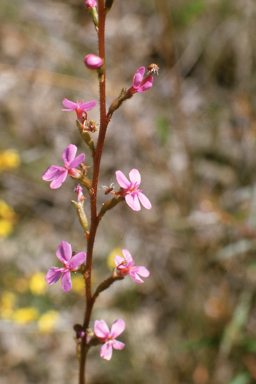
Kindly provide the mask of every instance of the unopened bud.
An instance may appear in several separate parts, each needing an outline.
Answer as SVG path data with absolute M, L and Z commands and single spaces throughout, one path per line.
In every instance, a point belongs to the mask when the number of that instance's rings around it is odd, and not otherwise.
M 103 60 L 99 57 L 93 54 L 90 54 L 86 56 L 85 55 L 84 62 L 87 67 L 88 68 L 92 70 L 100 68 L 103 64 Z
M 76 339 L 79 339 L 84 337 L 85 336 L 84 327 L 83 329 L 82 325 L 78 324 L 75 324 L 73 327 L 74 331 L 75 329 L 76 335 Z
M 93 22 L 96 28 L 97 31 L 98 29 L 98 17 L 97 4 L 96 0 L 87 0 L 85 3 L 85 5 L 87 9 L 90 13 L 92 17 Z
M 97 7 L 97 4 L 96 0 L 87 0 L 85 3 L 85 5 L 88 10 L 93 7 L 97 8 L 95 7 Z
M 85 199 L 84 195 L 83 194 L 82 188 L 79 183 L 76 188 L 75 187 L 74 192 L 77 192 L 78 196 L 78 203 L 82 203 Z

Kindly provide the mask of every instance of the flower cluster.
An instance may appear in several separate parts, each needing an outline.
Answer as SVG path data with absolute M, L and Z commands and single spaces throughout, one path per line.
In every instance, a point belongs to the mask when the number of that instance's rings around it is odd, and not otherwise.
M 66 293 L 72 289 L 71 272 L 77 271 L 83 274 L 87 282 L 88 270 L 88 266 L 91 262 L 92 252 L 88 254 L 87 264 L 85 266 L 86 252 L 73 253 L 70 243 L 62 241 L 57 248 L 56 255 L 63 265 L 59 267 L 51 267 L 48 271 L 45 278 L 46 282 L 51 285 L 61 279 L 61 287 Z M 141 205 L 149 210 L 152 206 L 149 200 L 139 188 L 141 183 L 141 175 L 137 169 L 132 169 L 129 173 L 129 181 L 120 169 L 115 172 L 117 181 L 120 187 L 119 191 L 115 192 L 113 186 L 105 187 L 105 195 L 114 193 L 115 197 L 105 203 L 105 209 L 95 216 L 98 224 L 101 213 L 112 208 L 121 201 L 125 200 L 129 207 L 135 211 L 141 211 Z M 125 344 L 115 339 L 125 330 L 125 323 L 123 319 L 118 319 L 112 325 L 110 330 L 104 320 L 96 320 L 94 324 L 94 333 L 89 334 L 86 326 L 77 324 L 74 328 L 78 345 L 84 337 L 85 344 L 90 346 L 101 343 L 100 356 L 107 360 L 111 360 L 113 349 L 122 350 Z M 62 155 L 64 167 L 53 165 L 46 170 L 42 176 L 44 181 L 51 181 L 50 188 L 55 189 L 59 188 L 70 174 L 72 178 L 80 180 L 81 184 L 86 187 L 91 197 L 96 195 L 89 179 L 85 178 L 86 167 L 84 163 L 85 154 L 81 154 L 76 157 L 77 147 L 70 143 L 65 149 Z M 121 251 L 124 256 L 114 255 L 115 268 L 111 276 L 99 285 L 92 299 L 94 300 L 101 291 L 105 289 L 116 280 L 121 279 L 128 275 L 137 283 L 143 283 L 143 279 L 151 274 L 145 266 L 136 266 L 131 254 L 126 248 Z M 96 101 L 84 102 L 73 102 L 65 98 L 62 103 L 65 108 L 61 111 L 76 112 L 78 128 L 84 140 L 91 150 L 93 158 L 99 146 L 95 148 L 90 134 L 96 131 L 96 124 L 91 120 L 87 125 L 87 114 L 97 103 Z M 108 118 L 118 108 L 124 100 L 131 97 L 137 92 L 141 93 L 151 88 L 153 83 L 152 73 L 157 73 L 158 67 L 153 63 L 149 68 L 149 74 L 144 78 L 145 67 L 139 68 L 133 78 L 133 84 L 128 90 L 124 89 L 117 104 L 113 104 L 113 111 L 109 110 Z M 71 201 L 77 209 L 79 219 L 89 244 L 90 238 L 90 230 L 84 208 L 85 200 L 82 187 L 79 183 L 74 190 L 77 194 L 77 201 Z M 104 59 L 89 53 L 83 60 L 88 69 L 97 69 L 99 80 L 102 81 L 105 68 Z M 92 15 L 96 29 L 98 28 L 97 2 L 93 0 L 87 0 L 84 4 Z M 82 171 L 76 168 L 82 167 Z M 111 0 L 108 5 L 112 5 Z

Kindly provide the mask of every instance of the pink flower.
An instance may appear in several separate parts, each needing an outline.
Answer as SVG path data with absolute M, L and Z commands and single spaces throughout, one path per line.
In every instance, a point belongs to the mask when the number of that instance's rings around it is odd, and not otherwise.
M 98 321 L 98 320 L 95 321 L 94 328 L 95 335 L 100 339 L 100 341 L 105 343 L 101 348 L 100 352 L 100 356 L 106 360 L 110 360 L 112 356 L 112 348 L 120 350 L 124 348 L 125 344 L 115 339 L 117 337 L 124 331 L 125 327 L 125 323 L 123 319 L 119 319 L 113 323 L 110 331 L 105 321 L 103 320 Z
M 99 68 L 103 65 L 103 60 L 99 57 L 93 54 L 88 54 L 90 55 L 85 56 L 84 61 L 85 64 L 88 68 L 93 70 Z
M 77 146 L 71 144 L 63 151 L 62 158 L 64 162 L 65 168 L 59 166 L 53 165 L 48 168 L 42 176 L 43 181 L 52 181 L 50 185 L 50 189 L 55 189 L 59 188 L 66 179 L 68 174 L 74 178 L 79 178 L 81 172 L 75 168 L 83 162 L 86 154 L 81 154 L 75 158 L 77 150 Z
M 76 111 L 78 120 L 83 123 L 87 118 L 87 114 L 86 112 L 92 109 L 97 103 L 96 101 L 91 101 L 86 103 L 85 104 L 83 99 L 80 103 L 77 100 L 75 104 L 74 102 L 67 100 L 69 99 L 64 99 L 62 102 L 62 104 L 68 109 L 62 109 L 62 111 Z
M 63 263 L 63 267 L 51 267 L 47 273 L 45 279 L 47 283 L 51 285 L 57 282 L 61 278 L 61 285 L 62 289 L 66 292 L 70 291 L 72 287 L 71 276 L 70 272 L 76 271 L 81 264 L 83 264 L 86 259 L 86 252 L 80 252 L 72 257 L 72 249 L 70 244 L 66 242 L 62 241 L 59 245 L 57 249 L 56 254 L 57 258 Z
M 117 269 L 117 275 L 121 277 L 123 277 L 129 274 L 133 280 L 137 282 L 137 283 L 141 283 L 145 282 L 140 278 L 140 276 L 144 277 L 148 277 L 151 273 L 143 266 L 134 266 L 135 263 L 129 251 L 123 248 L 122 252 L 124 257 L 122 257 L 118 255 L 116 255 L 114 259 Z
M 140 93 L 145 91 L 151 88 L 153 83 L 153 78 L 150 73 L 143 81 L 143 77 L 145 72 L 145 67 L 142 67 L 138 69 L 133 78 L 133 86 L 129 89 L 128 90 L 126 94 L 128 95 L 132 95 L 135 93 L 140 92 Z
M 139 171 L 136 169 L 132 169 L 129 174 L 129 176 L 131 181 L 128 181 L 128 180 L 125 176 L 120 170 L 116 171 L 116 178 L 118 183 L 123 189 L 120 193 L 120 194 L 125 196 L 126 203 L 135 211 L 139 211 L 141 208 L 140 203 L 147 209 L 151 209 L 152 207 L 150 202 L 148 198 L 144 195 L 140 189 L 138 189 L 139 186 L 141 182 L 141 177 Z
M 85 3 L 86 8 L 89 9 L 93 7 L 97 7 L 97 3 L 96 0 L 87 0 Z

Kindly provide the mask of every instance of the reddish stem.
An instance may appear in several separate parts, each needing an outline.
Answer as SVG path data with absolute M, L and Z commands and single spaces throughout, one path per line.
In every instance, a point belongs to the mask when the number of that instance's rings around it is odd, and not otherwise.
M 103 149 L 108 121 L 106 115 L 106 88 L 105 83 L 106 79 L 105 68 L 104 66 L 104 73 L 99 79 L 100 103 L 100 127 L 97 145 L 93 158 L 94 164 L 93 168 L 92 191 L 90 195 L 91 213 L 91 218 L 90 233 L 88 238 L 87 251 L 87 257 L 85 274 L 86 286 L 86 307 L 83 328 L 88 329 L 95 297 L 92 297 L 91 288 L 91 277 L 93 253 L 94 242 L 99 222 L 99 219 L 97 215 L 97 194 L 98 182 L 101 158 Z M 105 61 L 105 23 L 106 13 L 104 4 L 104 0 L 98 0 L 99 25 L 98 34 L 99 56 Z M 84 337 L 81 344 L 80 370 L 79 375 L 79 384 L 86 384 L 86 362 L 87 354 L 86 337 Z

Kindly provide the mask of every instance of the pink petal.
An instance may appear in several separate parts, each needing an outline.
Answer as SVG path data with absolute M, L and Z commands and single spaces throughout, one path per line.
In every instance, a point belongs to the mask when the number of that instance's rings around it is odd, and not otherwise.
M 64 263 L 69 261 L 71 259 L 72 255 L 72 248 L 70 244 L 66 242 L 62 241 L 59 245 L 56 252 L 56 255 L 59 260 Z
M 109 329 L 105 321 L 103 320 L 99 320 L 101 321 L 96 320 L 94 324 L 94 331 L 96 336 L 103 339 L 109 338 L 108 337 L 110 333 Z
M 149 200 L 143 193 L 139 192 L 138 195 L 140 201 L 143 206 L 147 209 L 151 209 L 152 207 L 152 206 Z
M 130 186 L 130 183 L 124 174 L 119 170 L 115 172 L 117 181 L 118 183 L 121 187 L 126 189 L 127 188 Z
M 112 338 L 116 338 L 117 337 L 124 331 L 125 327 L 125 321 L 122 319 L 118 319 L 112 324 L 111 331 L 110 333 Z
M 78 253 L 73 257 L 71 259 L 69 263 L 69 268 L 72 269 L 77 267 L 84 263 L 84 262 L 86 259 L 86 253 L 84 252 L 80 252 Z
M 63 168 L 59 167 L 62 170 L 57 174 L 56 174 L 54 178 L 50 184 L 50 188 L 52 189 L 56 189 L 60 187 L 66 179 L 68 172 L 68 171 Z
M 73 161 L 71 161 L 67 167 L 69 169 L 75 168 L 81 164 L 84 160 L 85 158 L 85 154 L 80 154 L 80 155 L 76 157 Z
M 77 103 L 72 102 L 65 98 L 62 102 L 62 103 L 66 108 L 70 108 L 68 110 L 62 109 L 62 111 L 73 111 L 77 109 Z
M 81 104 L 83 103 L 81 103 L 80 107 L 84 112 L 87 111 L 91 110 L 97 103 L 96 101 L 91 101 L 89 102 Z
M 113 340 L 113 343 L 112 344 L 114 349 L 118 350 L 122 350 L 124 348 L 125 344 L 117 340 Z
M 146 267 L 142 266 L 136 266 L 132 268 L 132 271 L 143 277 L 147 277 L 151 274 L 150 273 L 147 269 Z
M 132 269 L 129 273 L 132 279 L 138 283 L 144 283 L 144 282 L 136 272 Z
M 52 179 L 52 183 L 50 184 L 50 188 L 52 189 L 56 189 L 60 187 L 65 180 L 67 176 L 67 172 L 65 169 L 65 168 L 53 165 L 48 168 L 42 176 L 43 180 L 46 181 L 51 181 Z
M 62 274 L 61 268 L 55 267 L 51 267 L 48 271 L 45 278 L 46 282 L 51 285 L 57 282 L 60 278 Z
M 140 93 L 145 91 L 151 88 L 153 84 L 153 77 L 151 76 L 147 77 L 146 77 L 137 90 Z
M 117 255 L 114 257 L 114 261 L 117 267 L 124 261 L 124 258 L 118 255 Z
M 101 348 L 100 351 L 100 356 L 105 359 L 108 360 L 110 360 L 112 356 L 112 343 L 110 342 L 105 343 Z
M 66 292 L 69 292 L 71 289 L 72 288 L 71 275 L 70 271 L 66 271 L 65 273 L 64 271 L 61 281 L 61 285 L 62 289 Z
M 141 208 L 137 194 L 131 193 L 133 194 L 127 194 L 125 197 L 126 203 L 135 211 L 139 211 Z
M 129 177 L 131 181 L 131 182 L 135 184 L 136 182 L 137 187 L 140 185 L 141 181 L 141 176 L 138 170 L 136 169 L 132 169 L 129 173 Z
M 92 7 L 97 7 L 97 3 L 96 0 L 87 0 L 85 3 L 86 8 L 89 9 Z
M 77 147 L 75 145 L 71 144 L 67 147 L 66 147 L 62 155 L 62 158 L 65 164 L 70 164 L 71 161 L 75 159 L 75 156 L 77 151 Z
M 45 181 L 50 181 L 58 177 L 64 170 L 65 172 L 65 168 L 53 165 L 52 165 L 43 173 L 42 178 Z
M 133 87 L 136 89 L 140 86 L 141 82 L 142 82 L 145 71 L 145 67 L 142 67 L 138 69 L 133 78 Z
M 123 249 L 122 252 L 128 264 L 128 266 L 133 266 L 135 264 L 131 255 L 129 251 L 125 249 Z

